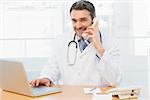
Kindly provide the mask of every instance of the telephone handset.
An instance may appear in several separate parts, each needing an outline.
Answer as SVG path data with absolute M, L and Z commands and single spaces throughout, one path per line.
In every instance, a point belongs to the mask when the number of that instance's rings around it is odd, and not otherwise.
M 115 96 L 116 94 L 119 98 L 120 99 L 124 99 L 133 98 L 137 98 L 140 93 L 141 88 L 139 87 L 121 87 L 123 88 L 119 87 L 121 88 L 114 88 L 107 91 L 106 92 L 106 93 L 111 94 Z
M 93 19 L 93 22 L 92 26 L 95 27 L 96 27 L 96 24 L 98 20 L 96 17 Z M 83 33 L 82 36 L 84 39 L 89 40 L 87 38 L 88 34 L 87 33 Z
M 98 20 L 96 17 L 93 19 L 93 23 L 92 26 L 95 27 L 96 27 L 96 24 Z

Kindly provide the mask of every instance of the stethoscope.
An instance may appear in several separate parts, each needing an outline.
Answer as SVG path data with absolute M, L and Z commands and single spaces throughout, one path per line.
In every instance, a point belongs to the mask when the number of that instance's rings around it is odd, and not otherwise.
M 75 32 L 72 42 L 71 40 L 68 44 L 67 57 L 67 61 L 68 65 L 74 65 L 76 60 L 77 52 L 78 45 L 76 41 L 75 42 L 76 34 Z M 74 54 L 71 54 L 71 55 L 75 55 L 73 57 L 75 58 L 72 58 L 68 55 L 70 55 L 69 52 L 70 54 L 70 46 L 72 45 L 76 48 L 73 50 L 75 50 Z
M 78 45 L 76 41 L 75 42 L 76 34 L 75 32 L 73 39 L 73 40 L 68 43 L 67 57 L 67 61 L 68 65 L 74 65 L 76 60 L 77 55 L 77 51 Z M 73 50 L 75 50 L 74 52 L 71 52 L 70 48 L 71 50 L 70 46 L 71 48 L 71 44 L 73 46 Z M 100 36 L 100 42 L 102 43 L 101 33 L 99 30 Z M 74 56 L 69 56 L 72 55 Z M 75 48 L 76 49 L 74 49 L 74 48 Z M 70 55 L 70 53 L 71 53 L 71 54 Z M 73 58 L 72 59 L 72 57 L 73 57 Z

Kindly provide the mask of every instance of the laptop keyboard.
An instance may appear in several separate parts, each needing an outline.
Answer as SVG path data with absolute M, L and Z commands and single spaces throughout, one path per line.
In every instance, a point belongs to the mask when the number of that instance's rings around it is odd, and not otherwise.
M 33 95 L 37 96 L 40 95 L 50 94 L 53 93 L 60 92 L 60 89 L 59 88 L 49 87 L 43 86 L 39 86 L 41 87 L 32 87 L 32 91 Z

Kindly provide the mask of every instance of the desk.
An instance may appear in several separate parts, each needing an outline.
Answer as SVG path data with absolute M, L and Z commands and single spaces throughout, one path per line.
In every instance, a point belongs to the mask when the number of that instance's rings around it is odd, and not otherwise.
M 60 88 L 63 90 L 61 91 L 63 92 L 54 94 L 38 97 L 34 97 L 34 98 L 21 95 L 17 94 L 4 91 L 0 91 L 0 100 L 92 100 L 92 95 L 88 95 L 84 94 L 83 89 L 84 88 L 89 87 L 91 86 L 69 86 L 62 85 L 58 86 L 55 86 Z M 100 88 L 102 92 L 103 93 L 107 90 L 112 88 L 110 87 L 102 87 Z M 118 100 L 118 98 L 117 97 L 113 97 L 113 100 Z M 136 99 L 131 99 L 134 100 L 138 100 Z

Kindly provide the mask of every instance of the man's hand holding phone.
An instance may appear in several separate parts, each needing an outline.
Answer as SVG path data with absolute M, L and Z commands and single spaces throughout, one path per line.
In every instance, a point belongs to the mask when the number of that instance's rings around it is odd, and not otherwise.
M 102 46 L 102 45 L 100 41 L 99 30 L 99 26 L 98 19 L 95 17 L 93 20 L 93 24 L 91 26 L 87 27 L 87 28 L 82 35 L 84 39 L 86 39 L 92 42 L 93 44 L 93 45 L 97 51 L 97 53 L 99 56 L 100 58 L 102 56 L 105 50 L 104 49 Z
M 89 36 L 90 34 L 86 32 L 85 31 L 82 35 L 83 38 L 87 40 L 91 39 L 90 38 Z M 93 24 L 91 25 L 94 29 L 95 28 L 98 21 L 96 17 L 93 19 Z M 90 27 L 89 25 L 88 29 Z

